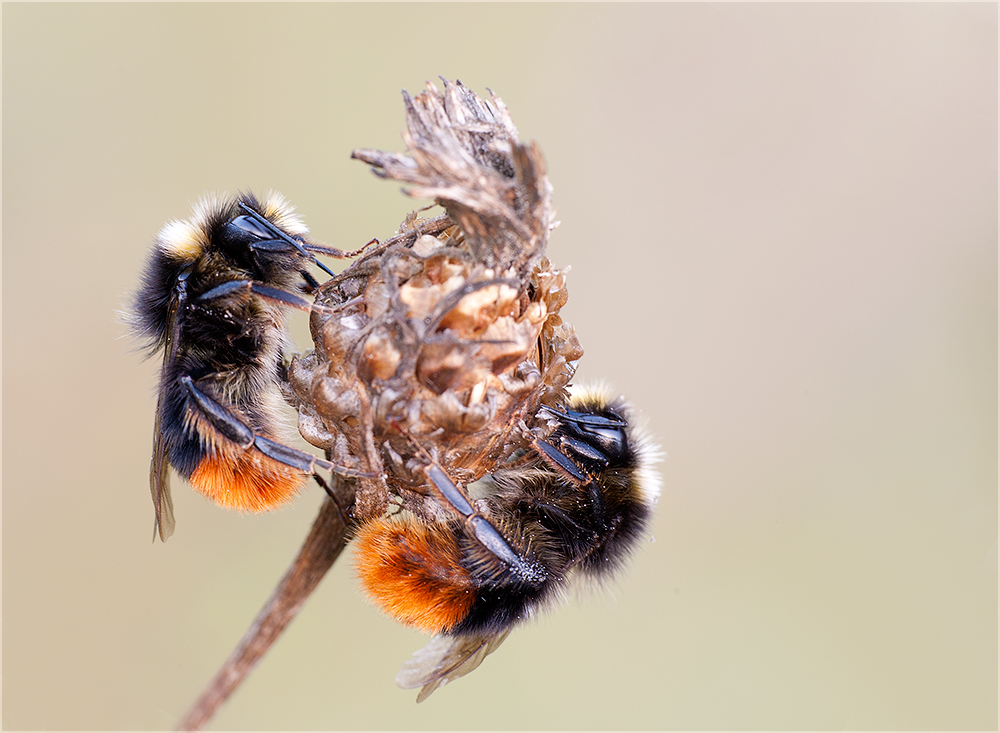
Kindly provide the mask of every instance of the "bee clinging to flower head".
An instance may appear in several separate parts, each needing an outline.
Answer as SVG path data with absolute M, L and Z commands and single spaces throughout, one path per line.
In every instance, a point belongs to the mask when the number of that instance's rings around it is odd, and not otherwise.
M 596 391 L 576 391 L 562 409 L 542 407 L 538 418 L 548 423 L 549 435 L 533 441 L 530 453 L 512 467 L 494 472 L 481 499 L 474 501 L 450 480 L 442 467 L 433 463 L 425 469 L 431 487 L 452 510 L 453 518 L 437 522 L 419 521 L 402 513 L 362 524 L 355 540 L 355 558 L 361 581 L 370 598 L 387 613 L 402 622 L 438 636 L 404 665 L 396 681 L 405 688 L 422 687 L 417 701 L 425 699 L 438 687 L 475 669 L 506 637 L 513 626 L 532 617 L 566 588 L 567 583 L 575 574 L 605 581 L 624 565 L 646 532 L 659 491 L 659 479 L 652 468 L 657 452 L 633 424 L 627 404 Z
M 163 352 L 150 472 L 150 484 L 159 536 L 164 540 L 172 533 L 174 522 L 167 472 L 171 464 L 192 486 L 222 506 L 256 512 L 272 509 L 292 499 L 310 474 L 321 468 L 352 476 L 366 475 L 353 467 L 334 464 L 284 445 L 281 434 L 279 377 L 286 340 L 285 318 L 289 307 L 309 312 L 317 307 L 302 296 L 313 292 L 318 284 L 306 267 L 314 263 L 330 275 L 334 274 L 315 258 L 317 254 L 343 258 L 358 255 L 307 241 L 307 230 L 292 208 L 280 195 L 272 194 L 261 201 L 248 193 L 234 198 L 202 200 L 191 220 L 171 222 L 159 233 L 136 296 L 131 322 L 152 353 Z

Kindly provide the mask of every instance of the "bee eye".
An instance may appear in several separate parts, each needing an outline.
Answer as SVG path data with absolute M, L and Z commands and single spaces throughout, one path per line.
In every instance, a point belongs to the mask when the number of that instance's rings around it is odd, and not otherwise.
M 246 215 L 242 215 L 231 221 L 228 226 L 262 240 L 269 240 L 274 238 L 274 234 L 261 226 L 259 222 Z

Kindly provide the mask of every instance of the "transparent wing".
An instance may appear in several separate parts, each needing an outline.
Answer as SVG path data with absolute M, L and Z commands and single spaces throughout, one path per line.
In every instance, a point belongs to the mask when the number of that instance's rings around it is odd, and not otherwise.
M 169 483 L 168 466 L 165 455 L 165 448 L 161 428 L 161 414 L 163 398 L 162 393 L 157 405 L 154 427 L 154 441 L 149 473 L 150 489 L 155 512 L 154 527 L 154 541 L 158 532 L 161 541 L 165 541 L 174 532 L 175 522 Z
M 165 541 L 174 532 L 175 522 L 169 483 L 169 468 L 166 458 L 166 448 L 162 433 L 162 423 L 168 367 L 176 359 L 180 333 L 180 319 L 177 312 L 186 302 L 186 298 L 183 294 L 179 299 L 171 304 L 167 325 L 164 361 L 161 370 L 159 392 L 154 422 L 154 437 L 149 476 L 151 496 L 154 506 L 154 542 L 158 532 L 161 541 Z
M 405 662 L 396 677 L 396 683 L 402 688 L 407 689 L 422 688 L 417 698 L 418 703 L 424 701 L 438 688 L 475 670 L 491 652 L 497 649 L 510 633 L 509 629 L 497 634 L 478 634 L 456 637 L 441 635 L 435 636 L 426 646 L 415 652 L 411 659 Z

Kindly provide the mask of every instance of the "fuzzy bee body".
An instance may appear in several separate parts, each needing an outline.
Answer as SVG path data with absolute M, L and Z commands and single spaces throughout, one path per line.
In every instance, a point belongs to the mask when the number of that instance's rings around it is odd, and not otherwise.
M 274 193 L 261 202 L 248 193 L 232 199 L 201 201 L 192 220 L 168 223 L 158 236 L 136 297 L 132 320 L 138 335 L 146 340 L 151 353 L 163 352 L 150 475 L 150 484 L 160 538 L 167 539 L 174 525 L 167 474 L 169 463 L 198 490 L 221 505 L 247 511 L 266 511 L 289 501 L 318 466 L 355 476 L 360 474 L 282 445 L 279 377 L 286 340 L 285 317 L 289 307 L 309 311 L 315 306 L 301 296 L 312 292 L 318 284 L 305 267 L 317 262 L 312 251 L 339 257 L 353 255 L 305 241 L 306 229 L 285 200 Z
M 622 567 L 647 531 L 658 490 L 658 480 L 651 467 L 655 452 L 630 423 L 626 404 L 591 392 L 572 397 L 563 410 L 543 409 L 541 415 L 556 425 L 548 437 L 533 444 L 537 459 L 528 465 L 499 471 L 492 476 L 492 489 L 470 514 L 489 523 L 501 538 L 499 548 L 489 534 L 479 537 L 468 516 L 434 524 L 395 517 L 377 519 L 360 527 L 355 543 L 355 558 L 362 584 L 376 605 L 402 622 L 438 636 L 405 665 L 397 680 L 402 687 L 422 687 L 418 701 L 426 698 L 437 687 L 474 669 L 503 639 L 514 625 L 532 616 L 560 593 L 574 573 L 605 580 Z

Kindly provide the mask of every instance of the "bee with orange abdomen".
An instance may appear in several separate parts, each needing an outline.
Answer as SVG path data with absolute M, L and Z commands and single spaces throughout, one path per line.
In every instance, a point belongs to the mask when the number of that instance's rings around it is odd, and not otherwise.
M 657 452 L 633 425 L 625 402 L 586 392 L 572 396 L 562 410 L 543 407 L 539 414 L 552 430 L 546 438 L 533 440 L 533 460 L 493 474 L 487 494 L 475 502 L 448 477 L 445 468 L 432 462 L 425 468 L 430 488 L 455 516 L 448 521 L 428 522 L 398 515 L 363 523 L 355 539 L 355 558 L 361 582 L 371 599 L 389 615 L 406 624 L 438 636 L 403 667 L 396 681 L 404 688 L 423 687 L 417 701 L 425 700 L 436 688 L 471 671 L 502 642 L 514 625 L 533 616 L 559 593 L 573 574 L 605 579 L 621 568 L 647 531 L 660 486 L 652 466 Z
M 163 352 L 149 482 L 155 509 L 155 529 L 164 540 L 173 532 L 174 521 L 167 474 L 169 463 L 199 491 L 224 507 L 257 512 L 274 508 L 293 498 L 310 474 L 321 468 L 352 476 L 371 475 L 320 459 L 282 444 L 279 379 L 286 339 L 285 318 L 289 307 L 309 312 L 318 307 L 305 298 L 318 284 L 306 268 L 312 263 L 332 275 L 314 254 L 342 257 L 357 255 L 307 241 L 307 230 L 290 205 L 277 193 L 260 200 L 247 193 L 234 198 L 202 200 L 191 220 L 170 222 L 158 235 L 136 296 L 131 320 L 138 335 L 146 340 L 150 353 Z

